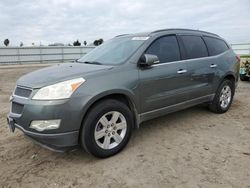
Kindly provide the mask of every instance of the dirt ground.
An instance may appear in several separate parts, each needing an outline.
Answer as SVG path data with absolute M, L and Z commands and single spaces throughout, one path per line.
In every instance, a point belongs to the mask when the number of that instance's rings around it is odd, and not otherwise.
M 250 188 L 250 82 L 240 82 L 236 92 L 235 98 L 231 108 L 227 113 L 219 115 L 209 112 L 205 107 L 196 107 L 178 112 L 153 120 L 146 122 L 141 125 L 140 129 L 135 131 L 127 147 L 120 153 L 108 159 L 97 159 L 81 150 L 68 153 L 56 153 L 43 148 L 35 144 L 24 136 L 22 132 L 18 130 L 14 133 L 10 133 L 6 123 L 6 115 L 9 110 L 9 97 L 15 85 L 15 81 L 22 75 L 38 68 L 34 67 L 29 68 L 25 67 L 0 69 L 0 187 L 113 187 L 117 188 L 130 187 L 188 187 L 192 188 L 201 187 L 223 187 L 228 188 L 233 187 L 237 187 L 241 188 L 246 187 Z

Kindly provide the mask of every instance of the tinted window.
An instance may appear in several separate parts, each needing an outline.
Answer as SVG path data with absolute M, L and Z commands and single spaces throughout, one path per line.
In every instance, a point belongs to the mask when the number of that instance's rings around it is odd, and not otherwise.
M 226 51 L 227 49 L 228 51 L 228 47 L 224 41 L 222 40 L 210 37 L 204 37 L 204 39 L 207 45 L 209 53 L 209 55 L 217 55 Z
M 150 54 L 157 55 L 161 63 L 176 61 L 180 60 L 180 55 L 179 48 L 177 40 L 175 36 L 165 36 L 167 37 L 162 37 L 153 42 L 151 46 L 147 49 L 146 54 Z
M 208 54 L 206 46 L 202 38 L 198 36 L 181 36 L 182 40 L 184 44 L 184 47 L 186 52 L 185 59 L 189 59 L 196 58 L 204 57 L 208 56 Z

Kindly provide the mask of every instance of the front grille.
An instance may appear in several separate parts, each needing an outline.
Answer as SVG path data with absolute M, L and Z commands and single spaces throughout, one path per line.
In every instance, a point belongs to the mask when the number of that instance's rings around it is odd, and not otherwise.
M 24 105 L 14 102 L 12 102 L 11 112 L 17 114 L 21 114 L 23 109 Z
M 15 90 L 14 95 L 22 97 L 29 98 L 31 94 L 32 90 L 30 89 L 25 88 L 17 86 Z

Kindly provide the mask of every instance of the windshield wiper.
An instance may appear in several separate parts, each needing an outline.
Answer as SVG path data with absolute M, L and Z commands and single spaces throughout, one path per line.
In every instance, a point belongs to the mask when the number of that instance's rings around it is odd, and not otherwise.
M 85 61 L 81 63 L 89 64 L 102 65 L 102 63 L 95 61 Z

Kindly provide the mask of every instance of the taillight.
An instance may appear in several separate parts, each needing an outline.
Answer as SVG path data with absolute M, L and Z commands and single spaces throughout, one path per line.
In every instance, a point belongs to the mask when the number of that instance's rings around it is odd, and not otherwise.
M 239 63 L 240 61 L 240 55 L 236 55 L 236 58 Z

